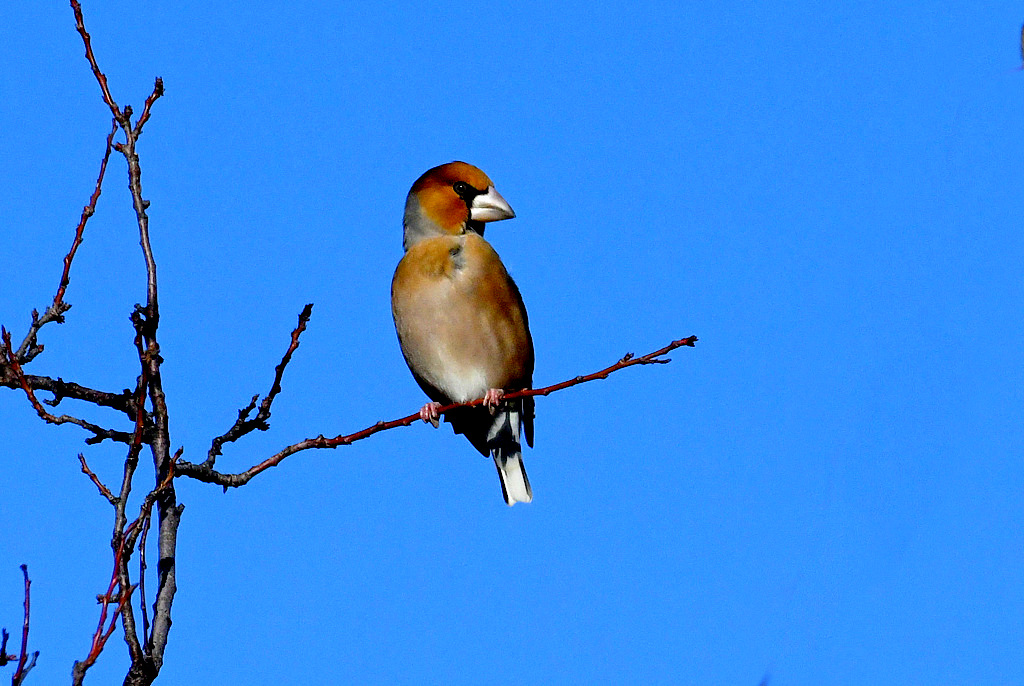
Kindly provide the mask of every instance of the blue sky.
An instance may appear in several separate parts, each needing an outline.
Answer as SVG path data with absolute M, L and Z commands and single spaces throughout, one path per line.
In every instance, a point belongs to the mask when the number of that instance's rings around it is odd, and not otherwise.
M 446 427 L 393 429 L 347 449 L 301 453 L 237 491 L 180 480 L 179 589 L 161 683 L 670 683 L 806 685 L 959 683 L 1002 684 L 1024 682 L 1024 465 L 1022 459 L 1024 250 L 1024 76 L 1019 71 L 1019 3 L 854 3 L 506 3 L 141 3 L 85 2 L 86 23 L 116 99 L 139 108 L 158 74 L 167 85 L 139 144 L 161 286 L 161 336 L 173 442 L 196 462 L 254 392 L 265 393 L 303 303 L 316 305 L 267 431 L 227 448 L 219 464 L 236 472 L 307 436 L 339 434 L 415 411 L 424 400 L 401 359 L 389 312 L 389 281 L 401 254 L 401 212 L 407 188 L 424 169 L 457 158 L 482 167 L 518 214 L 487 233 L 519 285 L 530 312 L 539 384 L 554 383 L 694 333 L 701 341 L 667 366 L 632 370 L 537 401 L 537 447 L 525 455 L 535 502 L 507 509 L 492 465 Z M 22 337 L 32 308 L 50 303 L 80 210 L 92 189 L 109 121 L 66 3 L 8 3 L 0 9 L 0 147 L 4 184 L 0 323 Z M 0 624 L 14 630 L 20 622 L 21 562 L 34 577 L 32 647 L 43 652 L 29 683 L 62 683 L 87 648 L 110 572 L 110 509 L 78 469 L 79 450 L 108 483 L 120 475 L 121 447 L 86 447 L 76 427 L 45 427 L 19 393 L 0 392 Z M 29 370 L 116 391 L 135 384 L 129 312 L 146 294 L 122 159 L 115 156 L 71 278 L 68 323 L 43 329 L 46 351 Z M 114 684 L 127 665 L 123 641 L 115 635 L 88 680 Z M 100 422 L 119 418 L 66 404 Z

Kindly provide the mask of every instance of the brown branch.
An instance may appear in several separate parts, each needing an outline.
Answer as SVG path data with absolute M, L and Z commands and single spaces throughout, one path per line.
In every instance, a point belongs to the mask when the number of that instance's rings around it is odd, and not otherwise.
M 22 374 L 20 379 L 8 368 L 0 368 L 0 386 L 12 388 L 22 388 L 23 379 L 34 391 L 43 390 L 54 394 L 53 400 L 43 400 L 44 404 L 55 407 L 65 398 L 82 401 L 101 407 L 109 407 L 124 413 L 131 418 L 135 417 L 137 411 L 130 390 L 125 390 L 118 394 L 98 390 L 83 386 L 73 382 L 66 382 L 60 378 L 54 379 L 50 377 Z M 0 363 L 7 363 L 6 352 L 0 352 Z M 4 344 L 0 343 L 0 349 Z
M 178 474 L 198 480 L 223 486 L 225 490 L 229 487 L 240 487 L 262 472 L 279 464 L 290 455 L 309 449 L 335 448 L 342 445 L 347 445 L 380 432 L 401 426 L 408 426 L 420 420 L 419 412 L 387 422 L 382 421 L 355 433 L 328 438 L 321 435 L 315 438 L 309 438 L 289 446 L 269 458 L 241 473 L 229 474 L 218 472 L 201 464 L 182 462 L 178 464 Z M 664 355 L 683 346 L 693 347 L 698 340 L 695 335 L 672 342 L 660 349 L 640 357 L 628 353 L 616 363 L 602 370 L 542 388 L 515 391 L 505 394 L 503 399 L 510 400 L 523 397 L 545 396 L 557 391 L 587 382 L 606 378 L 614 372 L 636 365 L 663 364 L 670 362 Z M 457 408 L 482 405 L 485 399 L 481 398 L 469 402 L 450 404 L 439 408 L 439 414 L 444 414 Z
M 2 349 L 9 367 L 19 384 L 25 392 L 31 404 L 41 418 L 48 423 L 58 425 L 69 423 L 79 426 L 95 434 L 90 438 L 86 439 L 86 444 L 96 444 L 108 439 L 118 442 L 129 443 L 131 438 L 129 434 L 122 432 L 101 427 L 85 420 L 65 414 L 56 416 L 46 411 L 35 395 L 31 386 L 28 382 L 18 361 L 12 350 L 10 333 L 0 326 L 0 338 L 2 338 Z
M 81 471 L 88 476 L 97 487 L 99 491 L 112 505 L 116 507 L 118 503 L 118 499 L 111 492 L 108 487 L 103 484 L 97 476 L 88 466 L 83 454 L 79 452 L 78 457 L 81 464 Z
M 27 646 L 30 627 L 30 588 L 31 582 L 27 570 L 27 564 L 20 565 L 24 579 L 24 617 L 22 634 L 21 649 L 17 668 L 12 678 L 12 686 L 20 686 L 28 673 L 35 665 L 40 651 L 33 652 L 30 663 L 28 660 L 29 656 Z
M 42 319 L 34 311 L 32 329 L 18 355 L 12 355 L 9 335 L 4 330 L 0 385 L 22 387 L 40 418 L 52 423 L 75 423 L 95 433 L 90 443 L 113 437 L 129 445 L 119 494 L 115 496 L 88 467 L 83 455 L 79 457 L 83 470 L 115 509 L 112 543 L 114 554 L 114 569 L 88 656 L 73 668 L 73 683 L 80 684 L 114 629 L 120 616 L 132 664 L 124 683 L 152 683 L 160 669 L 170 623 L 170 608 L 175 590 L 174 567 L 177 528 L 182 509 L 176 505 L 173 482 L 175 456 L 171 458 L 166 399 L 162 386 L 160 349 L 157 338 L 160 314 L 158 305 L 157 272 L 148 229 L 148 201 L 143 198 L 140 162 L 135 146 L 156 102 L 164 93 L 163 81 L 158 77 L 136 124 L 132 127 L 132 106 L 119 107 L 111 94 L 106 76 L 98 65 L 79 1 L 71 0 L 77 30 L 83 41 L 85 55 L 114 119 L 95 192 L 83 213 L 54 302 Z M 37 387 L 54 391 L 53 407 L 64 397 L 71 397 L 62 381 L 43 377 L 29 381 L 19 363 L 19 355 L 30 359 L 41 351 L 34 334 L 49 320 L 57 319 L 69 307 L 63 303 L 73 257 L 81 241 L 85 223 L 94 210 L 111 149 L 123 154 L 127 162 L 128 184 L 138 224 L 139 240 L 147 268 L 146 306 L 137 306 L 131 317 L 136 331 L 135 341 L 141 370 L 134 393 L 99 395 L 97 391 L 73 389 L 80 395 L 102 400 L 126 413 L 134 422 L 133 433 L 113 432 L 67 415 L 56 417 L 45 410 L 33 392 Z M 152 509 L 159 502 L 159 583 L 154 604 L 152 632 L 143 648 L 136 633 L 131 597 L 133 588 L 127 566 L 139 534 L 148 530 Z M 145 498 L 140 516 L 129 525 L 124 515 L 141 449 L 148 443 L 154 460 L 156 486 Z M 107 617 L 115 585 L 118 589 L 118 605 L 107 625 Z M 124 133 L 124 141 L 116 144 L 112 140 L 118 127 Z M 144 637 L 148 630 L 148 617 L 144 615 Z M 152 406 L 147 413 L 146 398 Z
M 154 502 L 171 486 L 174 473 L 172 467 L 164 481 L 146 496 L 140 510 L 139 517 L 115 534 L 116 543 L 112 576 L 106 592 L 96 598 L 102 607 L 97 627 L 90 647 L 90 651 L 85 660 L 75 662 L 73 670 L 73 684 L 81 684 L 87 670 L 94 664 L 115 628 L 118 617 L 121 618 L 132 654 L 133 666 L 146 663 L 146 658 L 136 636 L 136 648 L 132 650 L 130 637 L 134 635 L 133 625 L 130 620 L 131 612 L 130 597 L 139 584 L 131 584 L 127 576 L 128 564 L 140 534 L 145 536 Z M 119 602 L 105 631 L 109 606 L 116 598 Z M 181 455 L 179 450 L 174 459 Z M 119 590 L 115 596 L 115 586 Z
M 225 433 L 213 439 L 207 459 L 202 463 L 202 467 L 212 469 L 217 457 L 222 454 L 223 443 L 233 442 L 256 429 L 263 431 L 269 429 L 268 421 L 271 415 L 271 405 L 281 388 L 282 377 L 292 355 L 299 345 L 299 338 L 305 330 L 311 315 L 313 304 L 309 302 L 299 315 L 297 327 L 292 331 L 290 344 L 275 370 L 275 377 L 269 392 L 260 404 L 258 414 L 253 418 L 248 420 L 249 414 L 255 409 L 259 395 L 254 395 L 247 406 L 238 411 L 238 416 L 233 426 Z
M 125 683 L 151 683 L 159 672 L 161 664 L 155 661 L 153 633 L 150 629 L 149 617 L 146 607 L 145 590 L 145 548 L 154 504 L 159 501 L 163 502 L 167 496 L 174 497 L 173 482 L 176 461 L 180 458 L 183 449 L 179 448 L 168 464 L 166 476 L 145 498 L 140 508 L 140 515 L 125 529 L 125 544 L 129 552 L 127 557 L 123 559 L 122 576 L 128 583 L 128 562 L 138 540 L 140 555 L 140 573 L 139 584 L 143 617 L 143 632 L 141 643 L 137 634 L 132 605 L 125 605 L 121 612 L 122 624 L 132 661 Z M 154 620 L 163 613 L 169 625 L 169 608 L 159 608 L 154 603 Z M 182 508 L 174 507 L 175 533 Z M 163 583 L 166 571 L 162 563 L 159 569 Z

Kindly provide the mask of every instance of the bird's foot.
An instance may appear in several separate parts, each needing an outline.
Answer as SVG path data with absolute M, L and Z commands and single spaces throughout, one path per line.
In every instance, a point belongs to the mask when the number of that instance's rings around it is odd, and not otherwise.
M 439 402 L 431 402 L 426 404 L 420 409 L 419 414 L 420 418 L 425 422 L 429 422 L 437 429 L 439 425 L 439 411 L 442 406 Z
M 500 389 L 489 389 L 485 394 L 483 400 L 483 405 L 488 408 L 488 409 L 492 415 L 496 412 L 499 405 L 504 395 L 504 391 Z

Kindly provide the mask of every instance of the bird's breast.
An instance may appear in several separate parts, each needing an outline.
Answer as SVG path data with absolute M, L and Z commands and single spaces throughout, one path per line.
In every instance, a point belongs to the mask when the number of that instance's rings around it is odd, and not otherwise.
M 407 251 L 396 271 L 392 286 L 392 309 L 399 338 L 406 360 L 414 374 L 449 400 L 459 402 L 480 397 L 489 389 L 527 386 L 532 375 L 533 352 L 524 309 L 514 285 L 497 255 L 487 242 L 475 234 L 431 238 L 418 242 Z

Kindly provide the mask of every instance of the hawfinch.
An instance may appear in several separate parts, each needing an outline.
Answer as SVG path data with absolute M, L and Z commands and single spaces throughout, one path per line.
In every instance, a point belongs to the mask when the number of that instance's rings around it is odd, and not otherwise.
M 532 448 L 534 405 L 533 397 L 502 401 L 503 392 L 531 388 L 534 363 L 534 351 L 522 296 L 494 249 L 483 237 L 486 223 L 515 217 L 514 212 L 482 171 L 464 162 L 452 162 L 428 170 L 411 186 L 404 212 L 404 256 L 398 265 L 392 283 L 392 312 L 403 355 L 416 381 L 433 402 L 423 406 L 419 416 L 437 426 L 440 405 L 485 398 L 484 406 L 458 408 L 444 415 L 456 433 L 462 433 L 479 452 L 494 459 L 507 505 L 532 501 L 532 491 L 521 458 L 520 428 L 524 428 L 526 441 Z

